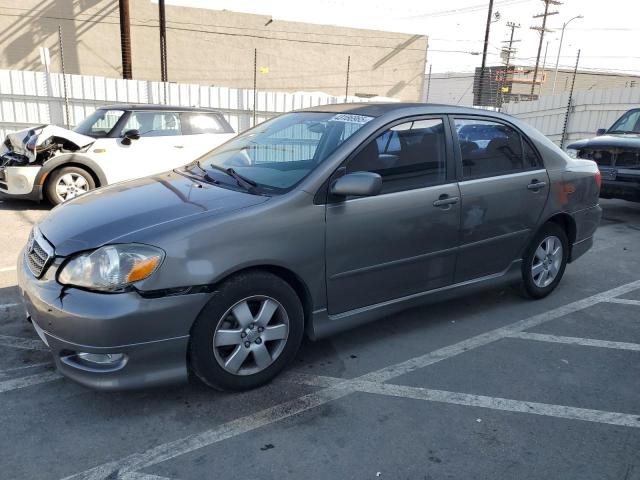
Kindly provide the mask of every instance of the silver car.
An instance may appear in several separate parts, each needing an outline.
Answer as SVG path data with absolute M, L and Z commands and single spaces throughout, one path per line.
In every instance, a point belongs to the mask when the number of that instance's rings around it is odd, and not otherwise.
M 598 203 L 600 173 L 592 160 L 571 159 L 538 131 L 512 117 L 487 111 L 437 105 L 399 104 L 335 104 L 285 114 L 255 127 L 185 167 L 154 176 L 100 188 L 57 207 L 34 230 L 18 261 L 19 283 L 30 322 L 51 351 L 59 372 L 82 384 L 104 390 L 135 388 L 187 380 L 190 371 L 211 387 L 226 390 L 250 389 L 269 381 L 293 360 L 305 334 L 312 340 L 362 325 L 405 308 L 512 282 L 531 298 L 543 298 L 556 288 L 567 265 L 589 250 L 602 213 Z

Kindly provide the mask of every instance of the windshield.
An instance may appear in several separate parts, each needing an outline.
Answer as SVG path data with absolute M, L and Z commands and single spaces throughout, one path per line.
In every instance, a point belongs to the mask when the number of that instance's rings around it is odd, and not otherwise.
M 630 110 L 617 120 L 607 133 L 640 133 L 640 110 Z
M 98 109 L 78 124 L 73 130 L 77 133 L 96 138 L 102 138 L 107 136 L 125 112 L 121 110 L 112 110 Z
M 319 112 L 296 112 L 282 115 L 260 125 L 218 148 L 200 160 L 200 165 L 212 174 L 226 171 L 230 169 L 263 190 L 280 193 L 290 190 L 331 154 L 336 148 L 373 118 L 368 116 Z

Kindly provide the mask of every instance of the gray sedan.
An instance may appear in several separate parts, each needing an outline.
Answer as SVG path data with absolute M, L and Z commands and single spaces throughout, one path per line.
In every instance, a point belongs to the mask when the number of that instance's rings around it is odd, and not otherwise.
M 487 111 L 435 105 L 399 104 L 335 104 L 285 114 L 255 127 L 185 167 L 154 176 L 101 188 L 56 207 L 34 230 L 18 261 L 19 283 L 30 322 L 51 351 L 59 372 L 82 384 L 104 390 L 144 387 L 186 380 L 190 372 L 212 387 L 227 391 L 253 388 L 272 379 L 294 358 L 304 335 L 315 339 L 361 325 L 406 308 L 505 283 L 513 283 L 533 299 L 547 296 L 559 284 L 566 266 L 590 248 L 602 212 L 598 204 L 600 173 L 592 160 L 571 159 L 538 131 L 511 117 Z

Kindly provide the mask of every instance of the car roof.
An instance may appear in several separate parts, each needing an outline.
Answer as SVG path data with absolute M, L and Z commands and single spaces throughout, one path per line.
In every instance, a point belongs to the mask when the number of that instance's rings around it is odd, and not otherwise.
M 109 105 L 100 106 L 99 109 L 120 110 L 153 111 L 187 112 L 197 112 L 216 113 L 220 114 L 221 112 L 215 109 L 200 107 L 191 107 L 167 105 L 147 104 L 113 104 Z
M 320 112 L 356 114 L 377 117 L 389 114 L 400 115 L 404 113 L 411 114 L 443 114 L 450 113 L 455 114 L 488 115 L 498 117 L 505 117 L 505 115 L 489 110 L 442 104 L 409 102 L 363 102 L 361 103 L 346 103 L 323 105 L 303 109 L 299 111 L 314 112 Z

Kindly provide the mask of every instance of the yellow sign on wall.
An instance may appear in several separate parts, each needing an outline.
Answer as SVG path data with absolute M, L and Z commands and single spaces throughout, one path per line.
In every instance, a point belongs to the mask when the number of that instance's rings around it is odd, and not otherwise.
M 259 69 L 259 73 L 264 74 L 268 74 L 269 72 L 269 67 L 260 67 Z

